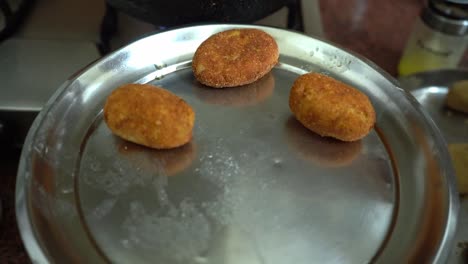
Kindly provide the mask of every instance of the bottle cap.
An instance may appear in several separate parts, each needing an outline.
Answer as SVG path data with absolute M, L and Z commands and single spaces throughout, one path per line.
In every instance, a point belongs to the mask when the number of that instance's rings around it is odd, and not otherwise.
M 446 0 L 444 1 L 449 2 L 457 4 L 468 4 L 468 0 Z
M 429 26 L 434 29 L 446 34 L 455 35 L 464 35 L 468 34 L 468 0 L 430 0 L 427 8 L 424 9 L 422 13 L 422 20 Z

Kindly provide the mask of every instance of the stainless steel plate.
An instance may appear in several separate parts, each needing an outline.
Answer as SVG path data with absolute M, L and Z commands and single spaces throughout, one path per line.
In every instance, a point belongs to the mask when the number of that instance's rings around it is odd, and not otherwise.
M 254 27 L 242 25 L 207 25 L 173 30 L 153 35 L 138 41 L 97 62 L 75 78 L 66 82 L 48 102 L 31 128 L 22 153 L 17 182 L 17 213 L 22 236 L 31 258 L 39 262 L 196 263 L 363 263 L 373 261 L 380 263 L 396 263 L 415 260 L 441 262 L 445 261 L 454 234 L 458 205 L 453 183 L 453 175 L 444 141 L 437 129 L 415 100 L 396 85 L 393 80 L 370 63 L 325 42 L 298 33 L 266 27 L 258 27 L 275 37 L 280 49 L 280 62 L 268 76 L 249 86 L 223 90 L 212 90 L 197 83 L 190 70 L 191 57 L 199 44 L 213 33 L 235 27 Z M 165 87 L 183 98 L 193 106 L 197 115 L 193 141 L 183 148 L 165 151 L 150 150 L 121 140 L 113 136 L 102 120 L 102 109 L 106 96 L 118 85 L 129 82 L 152 83 Z M 342 143 L 319 137 L 306 130 L 291 117 L 287 100 L 290 87 L 297 76 L 308 71 L 322 72 L 348 83 L 368 94 L 377 111 L 377 129 L 359 143 Z
M 421 73 L 408 76 L 409 77 L 400 78 L 401 86 L 412 94 L 431 116 L 434 121 L 439 128 L 448 143 L 468 143 L 468 115 L 451 109 L 446 107 L 446 97 L 451 85 L 457 81 L 468 80 L 468 71 L 464 70 L 441 70 L 439 71 L 434 71 Z
M 439 128 L 448 143 L 468 143 L 468 115 L 450 109 L 446 107 L 446 96 L 453 83 L 464 80 L 468 80 L 468 70 L 442 70 L 420 73 L 408 76 L 400 79 L 401 84 L 403 88 L 411 92 L 432 117 L 434 121 Z M 457 245 L 453 250 L 450 258 L 450 263 L 466 263 L 467 259 L 466 246 L 461 247 L 460 245 L 466 244 L 468 240 L 468 197 L 462 197 L 460 213 L 458 217 L 458 225 L 455 240 Z

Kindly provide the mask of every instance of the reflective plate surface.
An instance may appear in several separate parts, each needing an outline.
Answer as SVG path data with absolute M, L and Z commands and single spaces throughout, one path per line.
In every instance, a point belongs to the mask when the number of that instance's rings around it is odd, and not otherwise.
M 447 108 L 445 103 L 447 94 L 451 86 L 457 81 L 468 80 L 468 70 L 442 70 L 420 73 L 408 76 L 400 79 L 401 86 L 412 93 L 432 117 L 434 121 L 441 131 L 448 144 L 460 144 L 468 143 L 468 115 Z M 456 244 L 449 259 L 449 263 L 468 263 L 468 250 L 467 246 L 468 240 L 468 201 L 467 197 L 460 197 L 460 212 L 458 218 L 458 224 L 455 239 Z
M 468 70 L 441 70 L 437 71 L 426 72 L 412 75 L 400 79 L 401 85 L 404 89 L 409 91 L 418 101 L 431 116 L 434 121 L 439 128 L 448 143 L 468 143 L 468 115 L 457 111 L 451 110 L 447 108 L 445 103 L 447 94 L 452 84 L 458 81 L 468 80 Z
M 258 27 L 275 37 L 280 49 L 280 63 L 264 78 L 248 86 L 214 91 L 202 86 L 193 77 L 190 66 L 192 56 L 200 43 L 215 32 L 237 27 L 255 27 L 242 25 L 205 25 L 163 32 L 142 39 L 99 61 L 65 83 L 49 101 L 33 124 L 23 149 L 17 181 L 17 213 L 22 236 L 31 258 L 38 262 L 75 263 L 281 263 L 395 263 L 407 261 L 445 262 L 452 242 L 458 207 L 453 181 L 453 173 L 442 136 L 418 103 L 393 80 L 371 63 L 323 41 L 297 33 L 268 27 Z M 120 84 L 133 82 L 155 84 L 170 90 L 184 99 L 196 110 L 196 123 L 192 142 L 181 148 L 163 151 L 147 149 L 114 137 L 103 121 L 102 110 L 107 95 Z M 369 95 L 377 113 L 376 129 L 359 142 L 344 143 L 320 137 L 305 129 L 292 117 L 288 107 L 289 88 L 298 76 L 309 71 L 322 72 L 352 85 Z

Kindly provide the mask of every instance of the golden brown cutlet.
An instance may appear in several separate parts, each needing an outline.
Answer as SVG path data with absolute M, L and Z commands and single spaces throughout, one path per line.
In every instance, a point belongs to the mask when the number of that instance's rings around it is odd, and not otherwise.
M 215 34 L 210 37 L 201 44 L 196 51 L 193 59 L 192 66 L 195 77 L 201 83 L 211 87 L 218 88 L 239 86 L 251 83 L 257 80 L 269 72 L 275 66 L 278 61 L 279 53 L 277 43 L 269 34 L 257 29 L 232 29 Z
M 367 135 L 373 127 L 376 119 L 375 111 L 370 101 L 367 96 L 358 90 L 350 86 L 323 74 L 313 73 L 309 73 L 301 76 L 295 81 L 290 92 L 289 103 L 290 108 L 294 115 L 303 125 L 319 135 L 331 137 L 344 141 L 355 141 L 360 139 Z
M 191 107 L 185 101 L 174 94 L 164 89 L 152 85 L 130 84 L 126 84 L 113 91 L 107 99 L 104 109 L 104 118 L 106 123 L 113 133 L 129 141 L 149 147 L 159 149 L 163 149 L 174 148 L 186 144 L 191 140 L 195 114 Z
M 462 196 L 468 194 L 468 143 L 455 143 L 453 144 L 449 144 L 448 147 L 451 157 L 453 166 L 454 166 L 457 183 L 457 187 L 458 191 Z
M 451 86 L 447 95 L 446 102 L 447 106 L 455 110 L 468 114 L 468 80 L 463 80 L 465 81 L 460 81 L 456 82 Z

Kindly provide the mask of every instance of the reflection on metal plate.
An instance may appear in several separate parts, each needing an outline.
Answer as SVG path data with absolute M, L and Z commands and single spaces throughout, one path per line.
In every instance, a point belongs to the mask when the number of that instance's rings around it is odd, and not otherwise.
M 17 182 L 17 212 L 22 236 L 31 258 L 39 262 L 136 263 L 362 263 L 393 263 L 418 259 L 444 262 L 453 236 L 458 203 L 453 187 L 453 173 L 449 164 L 447 151 L 440 134 L 419 106 L 387 76 L 364 60 L 322 41 L 289 31 L 259 26 L 276 39 L 280 49 L 280 62 L 272 72 L 257 82 L 247 86 L 215 91 L 198 84 L 191 71 L 190 61 L 197 46 L 212 33 L 235 27 L 253 27 L 242 25 L 206 25 L 163 32 L 140 40 L 101 60 L 67 83 L 50 99 L 31 128 L 22 155 Z M 103 121 L 102 109 L 106 96 L 118 85 L 129 82 L 150 83 L 169 89 L 192 105 L 197 115 L 193 141 L 182 148 L 170 150 L 152 150 L 115 138 Z M 309 71 L 322 72 L 348 83 L 368 94 L 377 111 L 377 128 L 360 142 L 346 143 L 320 137 L 305 129 L 291 116 L 287 99 L 291 85 L 300 74 Z
M 464 70 L 440 70 L 415 74 L 400 79 L 402 87 L 411 92 L 413 95 L 431 116 L 436 124 L 439 128 L 448 144 L 468 144 L 468 115 L 451 109 L 446 106 L 446 97 L 449 90 L 454 83 L 459 81 L 468 80 L 468 71 Z M 455 237 L 456 246 L 454 245 L 451 255 L 449 259 L 449 263 L 466 263 L 466 244 L 468 240 L 468 199 L 462 196 L 460 213 L 458 219 L 457 233 Z

